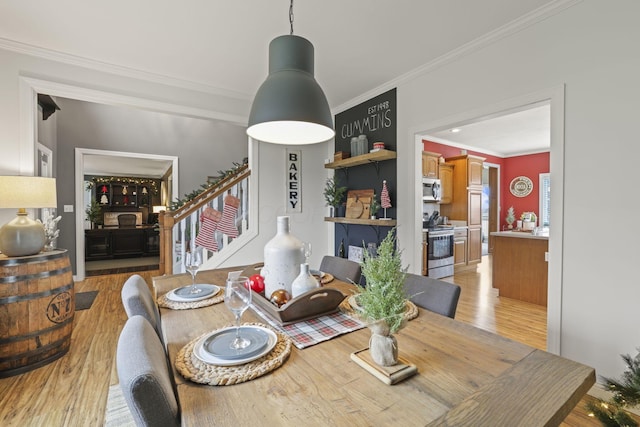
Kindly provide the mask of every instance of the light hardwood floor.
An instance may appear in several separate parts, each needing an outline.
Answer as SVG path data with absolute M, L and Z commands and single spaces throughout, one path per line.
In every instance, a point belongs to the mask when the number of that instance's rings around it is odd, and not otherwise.
M 121 286 L 131 273 L 104 276 L 94 276 L 76 284 L 76 292 L 100 290 L 91 309 L 76 313 L 70 352 L 59 360 L 39 369 L 17 376 L 0 380 L 0 426 L 103 426 L 108 389 L 109 385 L 118 383 L 114 365 L 116 345 L 119 333 L 126 320 L 120 297 Z M 500 298 L 491 286 L 490 273 L 490 262 L 486 257 L 478 271 L 459 274 L 449 280 L 459 284 L 462 288 L 456 319 L 542 349 L 546 347 L 546 309 L 536 305 Z M 584 407 L 584 398 L 565 421 L 562 426 L 600 426 L 598 422 L 588 417 Z M 150 283 L 157 271 L 139 272 Z

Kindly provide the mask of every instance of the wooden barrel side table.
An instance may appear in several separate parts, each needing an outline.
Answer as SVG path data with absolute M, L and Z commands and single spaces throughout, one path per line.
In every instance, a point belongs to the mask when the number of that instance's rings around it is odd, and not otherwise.
M 66 250 L 55 250 L 25 257 L 10 257 L 0 254 L 0 378 L 21 374 L 45 365 L 61 357 L 69 351 L 75 310 L 74 286 L 70 262 Z

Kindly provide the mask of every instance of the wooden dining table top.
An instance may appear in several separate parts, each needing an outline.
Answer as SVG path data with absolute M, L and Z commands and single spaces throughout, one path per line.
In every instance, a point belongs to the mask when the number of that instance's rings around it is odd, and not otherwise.
M 596 380 L 593 368 L 514 341 L 461 322 L 421 309 L 418 316 L 396 334 L 400 356 L 416 366 L 419 373 L 394 385 L 387 385 L 351 360 L 350 354 L 369 346 L 370 330 L 364 328 L 303 349 L 293 346 L 288 360 L 277 369 L 261 377 L 239 384 L 223 386 L 200 385 L 183 378 L 175 369 L 176 355 L 186 344 L 205 333 L 233 323 L 233 316 L 222 302 L 209 307 L 184 310 L 160 309 L 163 337 L 174 374 L 183 425 L 257 426 L 261 425 L 284 426 L 341 425 L 356 426 L 551 426 L 560 424 Z M 153 278 L 156 297 L 192 282 L 188 273 Z M 224 286 L 228 272 L 243 269 L 239 267 L 204 271 L 197 274 L 198 282 Z M 243 315 L 242 322 L 266 322 L 249 308 Z M 328 285 L 339 288 L 346 294 L 353 292 L 353 285 L 335 280 Z

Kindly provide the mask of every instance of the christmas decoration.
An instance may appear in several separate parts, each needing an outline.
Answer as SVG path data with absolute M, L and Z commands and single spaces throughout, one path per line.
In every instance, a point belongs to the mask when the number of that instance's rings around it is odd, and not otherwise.
M 513 228 L 513 225 L 512 225 L 515 220 L 515 215 L 513 206 L 512 206 L 508 208 L 507 215 L 505 219 L 505 220 L 508 225 L 508 228 L 511 229 Z
M 236 174 L 240 168 L 244 167 L 248 162 L 248 158 L 244 158 L 242 163 L 233 162 L 234 167 L 225 171 L 218 171 L 219 176 L 212 180 L 210 179 L 208 183 L 202 184 L 200 189 L 195 190 L 189 194 L 185 194 L 184 199 L 177 199 L 170 204 L 169 210 L 174 211 L 178 209 L 192 200 L 196 198 L 202 193 L 210 188 L 215 187 L 223 180 L 227 178 L 228 176 Z
M 219 222 L 222 216 L 222 213 L 214 209 L 207 207 L 203 211 L 200 217 L 201 225 L 195 240 L 196 245 L 201 246 L 213 252 L 218 252 L 218 247 L 215 237 L 215 232 L 218 227 Z
M 219 230 L 223 233 L 227 235 L 232 238 L 238 237 L 238 230 L 235 224 L 235 217 L 237 213 L 238 208 L 240 204 L 240 200 L 236 197 L 230 194 L 229 194 L 224 198 L 224 203 L 222 217 L 220 221 Z
M 384 218 L 382 219 L 388 219 L 387 216 L 386 209 L 392 207 L 386 180 L 384 180 L 383 183 L 383 187 L 381 193 L 381 206 L 383 209 L 384 214 Z
M 613 393 L 613 397 L 608 403 L 600 400 L 596 403 L 587 403 L 587 409 L 605 426 L 612 426 L 637 427 L 638 423 L 623 409 L 626 407 L 632 407 L 640 404 L 640 352 L 634 359 L 629 355 L 621 356 L 627 367 L 620 381 L 603 377 L 602 379 L 606 388 Z

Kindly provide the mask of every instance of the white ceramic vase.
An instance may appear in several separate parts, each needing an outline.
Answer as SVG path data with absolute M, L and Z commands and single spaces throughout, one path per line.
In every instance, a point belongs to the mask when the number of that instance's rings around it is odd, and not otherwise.
M 292 292 L 292 283 L 300 273 L 300 266 L 304 261 L 303 245 L 301 241 L 290 233 L 288 216 L 279 216 L 277 219 L 277 234 L 264 246 L 264 266 L 261 271 L 265 282 L 265 296 L 268 298 L 275 290 L 284 289 L 291 294 Z
M 316 279 L 309 271 L 309 266 L 306 262 L 300 265 L 300 273 L 297 277 L 292 284 L 292 290 L 291 294 L 293 298 L 294 298 L 304 293 L 312 290 L 316 288 L 320 287 L 320 283 Z

